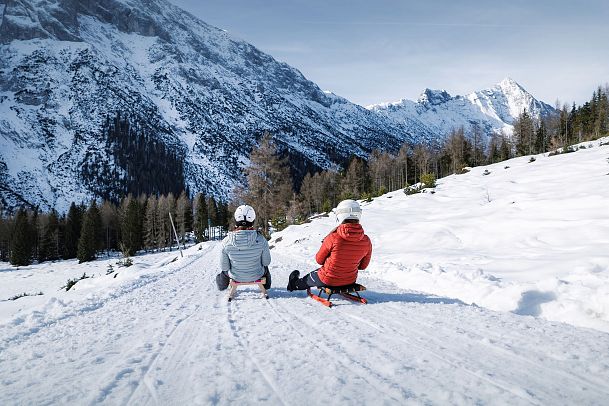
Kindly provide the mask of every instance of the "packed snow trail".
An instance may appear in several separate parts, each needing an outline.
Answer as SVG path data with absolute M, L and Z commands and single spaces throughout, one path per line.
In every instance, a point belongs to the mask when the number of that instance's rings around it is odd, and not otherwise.
M 224 293 L 217 293 L 214 280 L 217 271 L 220 244 L 206 243 L 201 251 L 191 248 L 185 257 L 160 268 L 158 272 L 131 282 L 103 299 L 90 298 L 78 308 L 58 310 L 55 318 L 25 329 L 18 321 L 0 327 L 0 404 L 256 404 L 260 403 L 302 405 L 323 400 L 353 404 L 576 404 L 601 405 L 609 402 L 609 334 L 515 314 L 495 312 L 463 304 L 455 300 L 399 290 L 388 283 L 363 277 L 368 306 L 339 300 L 331 310 L 299 293 L 288 293 L 283 287 L 291 269 L 306 269 L 307 264 L 273 251 L 273 284 L 269 300 L 260 299 L 258 291 L 240 289 L 236 299 L 229 304 Z

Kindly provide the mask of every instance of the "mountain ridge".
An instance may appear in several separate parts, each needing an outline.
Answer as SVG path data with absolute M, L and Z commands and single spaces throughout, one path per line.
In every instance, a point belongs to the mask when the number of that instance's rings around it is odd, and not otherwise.
M 476 125 L 487 135 L 503 132 L 506 136 L 512 134 L 512 125 L 525 108 L 536 120 L 556 113 L 555 109 L 551 106 L 536 99 L 522 86 L 510 77 L 506 78 L 491 87 L 464 95 L 451 96 L 446 90 L 424 89 L 416 102 L 405 98 L 395 102 L 368 105 L 366 108 L 403 125 L 412 132 L 417 133 L 434 134 L 438 137 L 446 136 L 451 130 L 462 127 L 467 131 L 471 130 L 471 126 Z
M 71 201 L 83 201 L 94 197 L 115 199 L 127 193 L 164 193 L 186 189 L 227 200 L 236 186 L 244 186 L 243 168 L 263 132 L 270 132 L 283 156 L 288 157 L 296 181 L 312 170 L 339 168 L 353 155 L 364 157 L 373 149 L 397 151 L 404 142 L 438 143 L 444 135 L 416 117 L 406 123 L 384 113 L 365 108 L 332 93 L 324 92 L 296 69 L 265 54 L 252 45 L 202 21 L 165 0 L 62 0 L 55 3 L 39 0 L 0 0 L 0 165 L 0 200 L 5 207 L 26 205 L 65 210 Z
M 0 120 L 3 166 L 0 170 L 0 187 L 12 191 L 12 197 L 2 193 L 3 203 L 12 207 L 22 200 L 48 207 L 66 207 L 72 199 L 84 200 L 93 196 L 108 197 L 130 192 L 125 179 L 143 175 L 126 167 L 116 168 L 116 148 L 108 145 L 106 122 L 117 114 L 147 133 L 146 142 L 162 142 L 184 162 L 185 187 L 226 199 L 234 187 L 243 184 L 242 168 L 261 134 L 270 131 L 284 155 L 291 157 L 296 178 L 311 170 L 340 166 L 353 154 L 364 156 L 373 148 L 396 149 L 410 136 L 399 126 L 341 98 L 328 96 L 295 69 L 263 53 L 253 46 L 201 21 L 164 0 L 135 0 L 63 1 L 58 8 L 35 0 L 13 0 L 3 9 L 0 48 L 0 111 L 6 112 L 4 120 Z M 25 169 L 17 156 L 24 156 L 30 165 Z M 82 167 L 87 167 L 87 179 L 83 179 Z M 147 193 L 168 192 L 151 188 Z

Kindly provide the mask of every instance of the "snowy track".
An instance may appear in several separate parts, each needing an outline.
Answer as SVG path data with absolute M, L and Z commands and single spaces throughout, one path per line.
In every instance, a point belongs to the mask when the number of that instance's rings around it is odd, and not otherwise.
M 161 271 L 127 284 L 105 299 L 91 299 L 34 327 L 25 328 L 17 321 L 0 327 L 0 404 L 270 404 L 301 405 L 331 400 L 335 403 L 364 404 L 573 404 L 604 405 L 609 401 L 609 334 L 514 314 L 494 312 L 449 299 L 402 291 L 384 281 L 363 279 L 370 290 L 364 293 L 371 303 L 364 306 L 338 300 L 331 310 L 305 297 L 303 293 L 291 294 L 282 289 L 290 269 L 306 266 L 273 252 L 274 287 L 269 300 L 262 300 L 254 290 L 240 290 L 236 300 L 229 304 L 224 294 L 217 294 L 214 283 L 219 245 L 209 244 L 201 251 L 190 250 L 189 256 L 163 267 Z

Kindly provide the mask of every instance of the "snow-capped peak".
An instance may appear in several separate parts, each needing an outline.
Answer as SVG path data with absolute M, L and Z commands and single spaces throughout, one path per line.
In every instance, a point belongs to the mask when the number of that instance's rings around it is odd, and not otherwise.
M 534 117 L 538 119 L 553 113 L 554 109 L 550 106 L 536 99 L 522 86 L 512 78 L 507 77 L 494 86 L 486 89 L 469 94 L 467 97 L 471 102 L 478 106 L 483 113 L 510 125 L 525 109 Z
M 426 134 L 428 139 L 446 136 L 454 129 L 462 127 L 467 130 L 475 124 L 488 135 L 502 131 L 509 134 L 512 130 L 512 122 L 526 109 L 535 119 L 555 113 L 551 106 L 537 100 L 512 78 L 507 77 L 500 82 L 489 88 L 471 93 L 466 96 L 452 96 L 444 90 L 425 89 L 416 102 L 403 99 L 397 103 L 384 103 L 367 107 L 376 113 L 390 118 L 402 125 L 406 125 L 409 130 L 418 134 Z
M 421 94 L 416 102 L 423 104 L 438 105 L 447 102 L 453 98 L 445 89 L 439 90 L 435 90 L 426 88 Z
M 496 86 L 502 89 L 512 89 L 517 88 L 525 92 L 527 91 L 516 81 L 510 77 L 509 76 L 504 78 L 501 82 L 499 82 Z

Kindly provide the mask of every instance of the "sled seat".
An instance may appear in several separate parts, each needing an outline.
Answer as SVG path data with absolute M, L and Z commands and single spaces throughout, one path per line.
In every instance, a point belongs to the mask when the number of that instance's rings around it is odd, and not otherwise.
M 230 288 L 228 298 L 229 303 L 235 297 L 238 286 L 257 285 L 261 292 L 263 298 L 268 299 L 268 294 L 266 289 L 264 286 L 266 283 L 266 279 L 267 278 L 263 277 L 255 281 L 247 282 L 241 282 L 230 279 L 229 286 Z
M 364 291 L 367 289 L 362 285 L 353 282 L 353 284 L 341 286 L 334 286 L 332 287 L 328 286 L 316 287 L 320 290 L 318 294 L 312 293 L 310 289 L 307 289 L 308 296 L 328 307 L 332 307 L 333 303 L 330 300 L 333 294 L 339 294 L 343 297 L 349 300 L 363 304 L 367 304 L 367 300 L 359 295 L 359 291 Z M 325 292 L 327 299 L 322 296 Z

